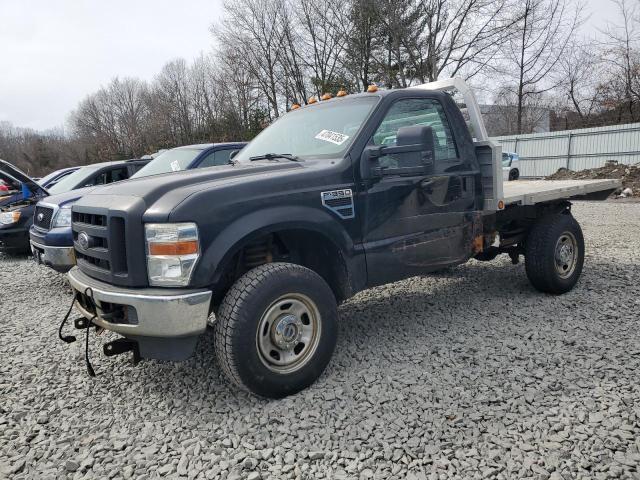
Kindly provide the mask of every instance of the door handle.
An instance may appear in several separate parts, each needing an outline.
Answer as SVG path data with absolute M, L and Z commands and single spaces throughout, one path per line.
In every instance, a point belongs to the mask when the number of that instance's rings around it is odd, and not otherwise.
M 425 179 L 420 182 L 420 188 L 426 192 L 427 193 L 432 193 L 433 187 L 436 183 L 434 179 Z

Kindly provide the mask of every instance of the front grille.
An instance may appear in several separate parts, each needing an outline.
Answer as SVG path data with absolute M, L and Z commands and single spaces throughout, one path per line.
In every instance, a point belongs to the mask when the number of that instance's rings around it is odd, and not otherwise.
M 105 214 L 81 212 L 72 211 L 72 226 L 75 250 L 79 266 L 86 265 L 89 269 L 104 274 L 126 274 L 127 270 L 124 219 L 116 217 L 109 218 Z
M 51 228 L 51 224 L 54 211 L 54 208 L 38 205 L 36 205 L 34 213 L 34 224 L 35 226 L 44 230 L 48 230 Z
M 83 213 L 73 212 L 73 221 L 86 224 L 86 225 L 107 226 L 107 219 L 106 215 Z
M 143 215 L 147 208 L 145 202 L 138 197 L 102 195 L 87 195 L 71 207 L 72 229 L 78 268 L 85 274 L 95 279 L 109 284 L 126 287 L 143 287 L 148 286 Z

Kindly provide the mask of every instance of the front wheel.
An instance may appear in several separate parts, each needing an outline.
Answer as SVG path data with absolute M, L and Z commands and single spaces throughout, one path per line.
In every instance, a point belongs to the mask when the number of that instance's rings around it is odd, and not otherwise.
M 542 218 L 533 226 L 526 239 L 525 258 L 525 266 L 527 275 L 532 285 L 538 290 L 546 293 L 561 294 L 570 291 L 576 284 L 582 271 L 584 260 L 584 241 L 582 231 L 577 221 L 569 214 L 551 214 Z
M 302 266 L 284 263 L 271 263 L 254 268 L 243 276 L 229 289 L 220 306 L 214 328 L 216 358 L 227 378 L 240 387 L 260 396 L 278 398 L 295 393 L 312 384 L 324 370 L 332 355 L 337 337 L 337 307 L 335 298 L 329 286 L 318 274 Z

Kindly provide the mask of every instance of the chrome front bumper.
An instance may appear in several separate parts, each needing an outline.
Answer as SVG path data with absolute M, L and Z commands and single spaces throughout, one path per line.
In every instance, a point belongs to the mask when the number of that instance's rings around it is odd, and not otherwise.
M 76 301 L 76 305 L 85 317 L 92 320 L 94 324 L 130 338 L 149 337 L 173 338 L 178 337 L 192 337 L 204 332 L 206 328 L 212 294 L 210 290 L 203 289 L 195 290 L 155 288 L 122 288 L 93 279 L 75 267 L 66 275 L 75 293 L 86 296 L 91 296 L 97 307 L 95 314 Z M 115 308 L 128 312 L 127 316 L 118 320 L 108 313 Z
M 32 241 L 30 241 L 32 253 L 38 263 L 42 263 L 60 272 L 64 273 L 70 270 L 76 263 L 75 253 L 73 247 L 59 247 L 42 245 Z

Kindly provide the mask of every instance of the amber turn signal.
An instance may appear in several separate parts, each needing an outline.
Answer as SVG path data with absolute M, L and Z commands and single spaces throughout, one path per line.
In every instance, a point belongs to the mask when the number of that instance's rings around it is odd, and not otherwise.
M 186 255 L 198 253 L 198 242 L 195 240 L 187 240 L 189 241 L 167 242 L 155 242 L 149 243 L 149 255 Z

